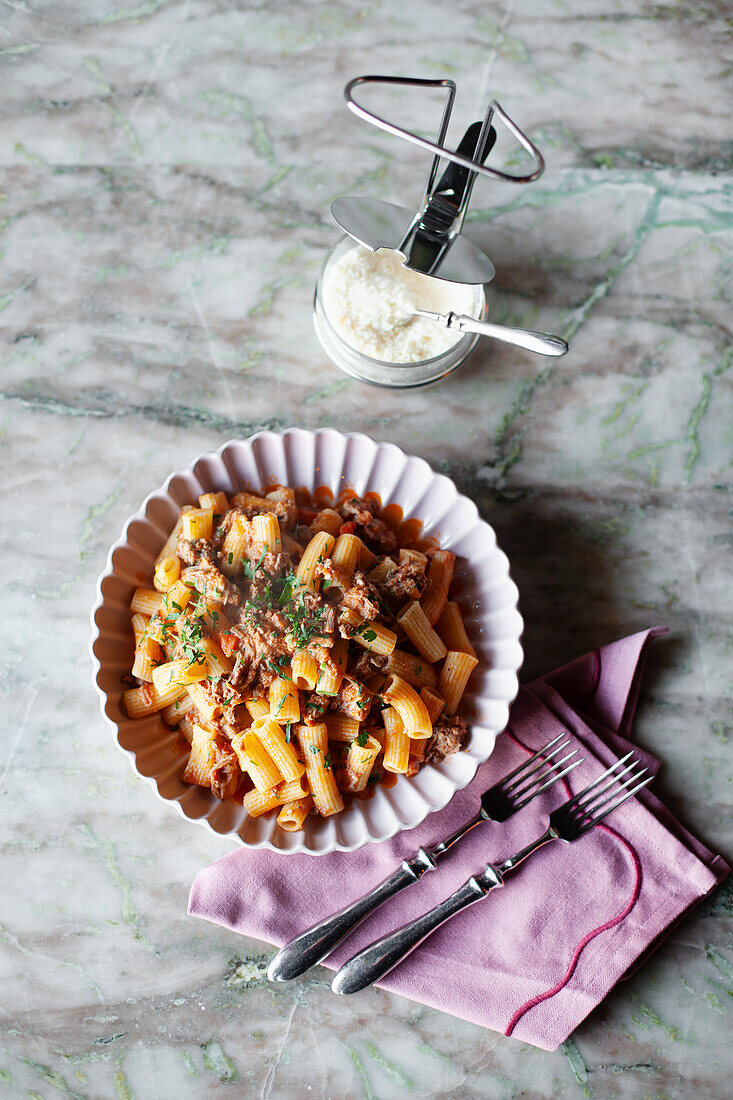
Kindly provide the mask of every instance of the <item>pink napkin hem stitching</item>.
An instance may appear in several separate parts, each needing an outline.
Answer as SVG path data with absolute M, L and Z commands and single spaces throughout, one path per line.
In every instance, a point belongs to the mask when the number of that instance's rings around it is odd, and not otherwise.
M 566 973 L 554 987 L 532 998 L 519 1008 L 511 1018 L 504 1033 L 507 1037 L 511 1035 L 521 1018 L 534 1007 L 556 995 L 567 985 L 574 973 L 584 949 L 597 935 L 618 925 L 632 912 L 641 892 L 642 872 L 641 865 L 637 852 L 628 840 L 606 825 L 600 824 L 595 827 L 612 835 L 625 846 L 631 857 L 634 868 L 635 877 L 631 896 L 622 911 L 613 918 L 589 932 L 579 941 L 573 953 Z

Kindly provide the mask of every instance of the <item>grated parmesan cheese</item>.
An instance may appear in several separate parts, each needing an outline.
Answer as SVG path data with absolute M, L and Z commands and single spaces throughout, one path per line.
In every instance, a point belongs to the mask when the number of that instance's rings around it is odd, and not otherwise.
M 402 255 L 394 250 L 382 249 L 374 252 L 357 245 L 327 266 L 323 282 L 323 306 L 329 321 L 340 337 L 353 349 L 372 358 L 388 363 L 416 363 L 440 355 L 455 345 L 465 335 L 458 330 L 445 328 L 435 322 L 413 315 L 416 308 L 442 313 L 453 312 L 475 315 L 476 292 L 472 286 L 442 281 L 405 268 Z

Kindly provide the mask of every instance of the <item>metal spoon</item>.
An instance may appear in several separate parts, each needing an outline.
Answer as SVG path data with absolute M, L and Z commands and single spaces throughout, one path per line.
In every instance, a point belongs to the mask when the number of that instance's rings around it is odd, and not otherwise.
M 569 346 L 565 340 L 552 334 L 503 326 L 475 319 L 467 315 L 459 315 L 451 311 L 444 314 L 417 309 L 415 314 L 447 327 L 480 334 L 547 356 L 562 356 L 568 352 Z

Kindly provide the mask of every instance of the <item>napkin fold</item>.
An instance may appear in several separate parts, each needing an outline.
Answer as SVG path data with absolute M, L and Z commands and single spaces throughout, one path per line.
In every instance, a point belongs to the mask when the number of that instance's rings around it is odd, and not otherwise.
M 574 844 L 552 843 L 536 854 L 500 889 L 450 920 L 379 984 L 385 989 L 548 1050 L 555 1050 L 635 963 L 652 949 L 685 912 L 709 893 L 728 874 L 728 866 L 683 828 L 647 788 Z M 502 825 L 487 823 L 473 829 L 433 871 L 376 911 L 337 948 L 324 964 L 334 970 L 365 945 L 437 904 L 489 861 L 503 860 L 545 831 L 548 813 L 634 746 L 628 741 L 648 645 L 662 630 L 652 628 L 601 648 L 520 689 L 506 730 L 470 785 L 417 827 L 377 845 L 315 857 L 241 848 L 218 859 L 197 876 L 190 894 L 189 913 L 278 946 L 376 885 L 419 847 L 437 843 L 476 813 L 481 793 L 555 735 L 568 732 L 586 760 L 565 779 Z M 655 773 L 660 762 L 637 747 L 636 754 Z

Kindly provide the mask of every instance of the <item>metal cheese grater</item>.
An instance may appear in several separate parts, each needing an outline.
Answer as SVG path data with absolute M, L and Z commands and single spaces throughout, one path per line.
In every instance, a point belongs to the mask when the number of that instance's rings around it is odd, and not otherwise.
M 348 107 L 358 117 L 387 132 L 434 153 L 424 194 L 417 211 L 380 200 L 355 197 L 339 198 L 332 203 L 331 210 L 336 222 L 355 241 L 373 251 L 383 247 L 396 250 L 405 255 L 405 267 L 447 281 L 476 285 L 491 282 L 495 273 L 494 266 L 480 248 L 460 234 L 476 176 L 517 183 L 529 183 L 539 178 L 544 169 L 544 160 L 539 150 L 507 115 L 496 101 L 491 101 L 482 120 L 470 124 L 456 150 L 447 149 L 444 144 L 456 94 L 456 84 L 451 80 L 368 75 L 354 78 L 346 86 L 344 92 Z M 353 94 L 357 86 L 379 84 L 445 89 L 446 100 L 436 141 L 432 142 L 366 110 L 355 101 Z M 495 120 L 500 121 L 534 160 L 536 166 L 528 175 L 514 175 L 488 166 L 484 163 L 496 140 Z M 451 162 L 438 180 L 438 169 L 442 157 Z

